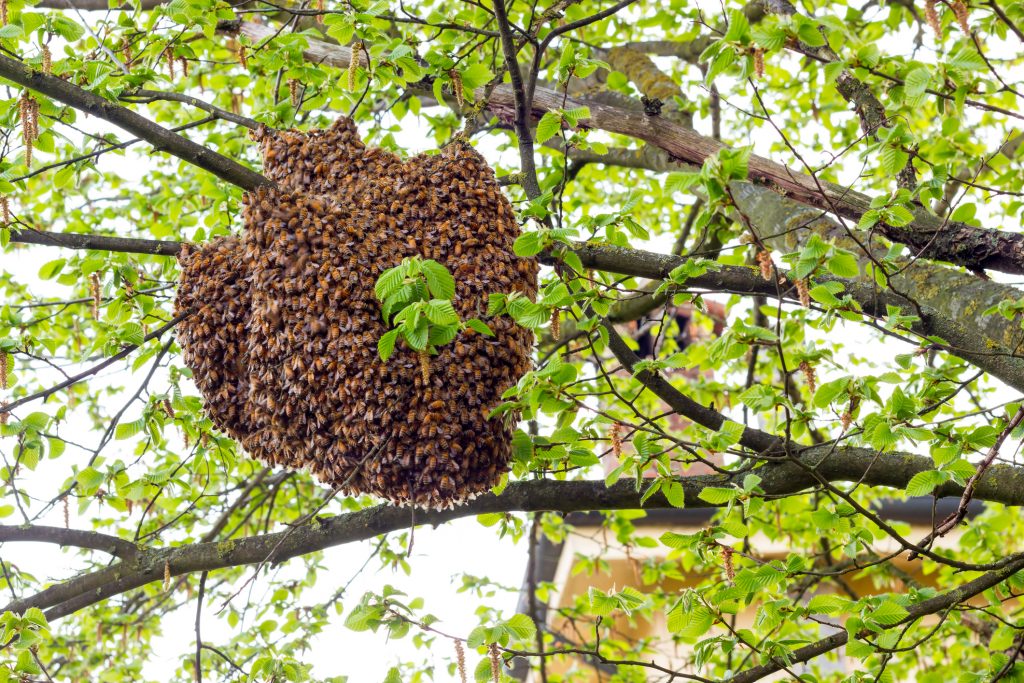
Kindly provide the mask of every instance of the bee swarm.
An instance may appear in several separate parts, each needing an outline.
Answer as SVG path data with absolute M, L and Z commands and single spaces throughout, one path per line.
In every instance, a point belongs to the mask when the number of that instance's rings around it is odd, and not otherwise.
M 512 209 L 482 156 L 458 142 L 433 155 L 421 155 L 404 162 L 391 153 L 363 145 L 352 122 L 343 118 L 326 131 L 259 131 L 266 173 L 281 189 L 259 189 L 246 197 L 243 235 L 216 239 L 181 257 L 182 273 L 176 304 L 178 311 L 196 311 L 177 326 L 178 340 L 213 421 L 263 463 L 293 468 L 308 467 L 320 481 L 349 493 L 371 493 L 396 503 L 438 507 L 461 501 L 494 485 L 508 466 L 512 426 L 508 420 L 486 418 L 504 391 L 529 369 L 533 335 L 505 316 L 486 320 L 496 336 L 490 338 L 466 329 L 431 358 L 425 382 L 416 352 L 401 344 L 386 364 L 378 358 L 376 343 L 387 330 L 373 289 L 379 274 L 411 255 L 434 259 L 448 267 L 457 281 L 454 304 L 463 320 L 485 315 L 489 293 L 519 291 L 535 297 L 537 264 L 514 256 L 511 246 L 519 233 Z

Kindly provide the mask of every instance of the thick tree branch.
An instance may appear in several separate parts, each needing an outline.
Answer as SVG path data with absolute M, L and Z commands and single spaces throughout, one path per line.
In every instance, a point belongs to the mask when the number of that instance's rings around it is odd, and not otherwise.
M 37 71 L 25 64 L 0 53 L 0 77 L 109 122 L 152 144 L 157 151 L 165 151 L 187 162 L 212 173 L 218 177 L 245 190 L 253 190 L 261 186 L 272 186 L 271 180 L 233 160 L 168 130 L 133 111 L 109 101 L 60 78 Z
M 138 548 L 135 544 L 115 536 L 89 531 L 49 526 L 12 526 L 0 525 L 0 543 L 9 542 L 39 542 L 101 551 L 125 560 L 130 560 L 136 556 Z
M 914 222 L 902 227 L 880 224 L 875 228 L 889 239 L 911 246 L 916 257 L 944 261 L 979 271 L 989 269 L 1015 274 L 1024 274 L 1024 234 L 977 228 L 961 223 L 949 223 L 918 206 L 913 206 Z M 550 110 L 588 106 L 592 115 L 583 125 L 640 139 L 666 151 L 676 160 L 698 165 L 726 145 L 713 139 L 702 136 L 683 124 L 665 117 L 653 116 L 589 99 L 585 101 L 564 98 L 562 93 L 537 87 L 532 94 L 530 115 L 537 117 Z M 869 196 L 827 181 L 820 181 L 823 194 L 814 178 L 757 155 L 751 155 L 749 179 L 785 194 L 789 198 L 805 205 L 857 220 L 871 208 Z M 345 68 L 351 58 L 351 49 L 307 38 L 308 47 L 304 54 L 312 61 Z M 514 84 L 501 84 L 490 93 L 488 104 L 491 110 L 514 119 L 517 114 L 516 92 Z M 230 22 L 223 25 L 224 30 L 238 30 L 255 39 L 267 37 L 274 31 L 270 28 L 249 22 Z M 863 97 L 864 90 L 851 81 L 845 96 L 874 120 L 877 113 Z M 482 98 L 486 94 L 482 89 L 477 95 Z M 414 84 L 412 90 L 421 92 Z
M 817 281 L 839 281 L 866 315 L 877 318 L 889 317 L 889 307 L 894 307 L 906 315 L 922 315 L 911 327 L 919 335 L 941 337 L 947 344 L 945 350 L 966 360 L 985 370 L 1010 386 L 1024 392 L 1024 359 L 998 346 L 958 321 L 943 316 L 929 306 L 916 305 L 904 297 L 858 280 L 821 277 Z M 579 245 L 575 250 L 584 266 L 603 271 L 654 279 L 665 279 L 673 269 L 685 263 L 687 258 L 608 246 Z M 781 293 L 784 298 L 794 301 L 798 300 L 795 289 L 787 282 L 780 288 L 775 283 L 764 280 L 754 268 L 727 266 L 687 280 L 686 287 L 714 291 L 764 295 L 775 298 Z
M 1024 360 L 991 338 L 977 333 L 982 322 L 968 318 L 961 320 L 944 314 L 927 303 L 912 301 L 891 291 L 883 291 L 870 282 L 821 276 L 820 281 L 840 281 L 866 315 L 877 318 L 887 318 L 890 306 L 898 308 L 904 315 L 924 314 L 911 328 L 920 335 L 941 337 L 947 344 L 946 350 L 974 364 L 1010 386 L 1024 392 Z M 682 257 L 608 246 L 579 245 L 575 250 L 586 267 L 604 271 L 653 279 L 666 279 L 672 270 L 687 261 Z M 11 241 L 64 247 L 165 255 L 174 255 L 182 248 L 179 242 L 31 231 L 22 231 L 11 234 Z M 687 280 L 687 286 L 695 289 L 777 297 L 780 290 L 774 283 L 765 280 L 751 267 L 727 266 Z M 797 301 L 796 293 L 789 284 L 781 289 L 786 300 Z M 948 284 L 935 290 L 948 302 L 953 299 Z M 952 277 L 957 274 L 941 268 L 936 277 Z M 1003 287 L 979 280 L 979 286 Z
M 173 548 L 141 551 L 134 559 L 61 583 L 30 597 L 10 603 L 3 609 L 21 612 L 32 606 L 46 610 L 48 619 L 57 619 L 116 595 L 162 580 L 166 562 L 173 576 L 239 566 L 281 561 L 336 546 L 364 540 L 410 526 L 409 509 L 383 505 L 369 509 L 322 519 L 286 531 L 222 542 L 201 543 Z M 460 518 L 486 513 L 670 508 L 670 503 L 659 491 L 642 504 L 643 486 L 625 479 L 608 488 L 602 481 L 541 481 L 511 483 L 501 495 L 486 494 L 462 506 L 446 510 L 418 511 L 414 522 L 419 525 L 436 525 Z M 934 468 L 932 458 L 902 453 L 879 454 L 869 449 L 822 446 L 807 448 L 795 456 L 828 481 L 856 481 L 866 486 L 903 488 L 916 473 Z M 1007 465 L 994 465 L 978 481 L 974 498 L 1019 506 L 1024 504 L 1024 468 Z M 793 495 L 819 483 L 804 467 L 788 461 L 768 464 L 757 469 L 765 496 Z M 706 475 L 681 478 L 687 508 L 714 507 L 698 496 L 705 487 L 739 485 L 747 472 L 730 475 Z M 935 491 L 936 497 L 961 496 L 963 488 L 950 481 Z
M 876 226 L 890 239 L 911 246 L 919 257 L 945 261 L 976 270 L 990 269 L 1015 274 L 1024 274 L 1024 234 L 976 228 L 960 223 L 948 223 L 919 207 L 912 207 L 914 221 L 906 227 Z M 588 106 L 592 116 L 580 125 L 637 138 L 663 149 L 676 159 L 698 165 L 726 146 L 722 143 L 701 135 L 674 121 L 592 101 L 573 100 L 551 90 L 536 89 L 532 115 L 538 116 L 550 110 Z M 757 155 L 751 155 L 749 162 L 749 180 L 769 187 L 802 204 L 857 220 L 871 208 L 869 196 L 827 181 L 817 181 L 809 176 Z M 501 84 L 490 95 L 489 106 L 493 112 L 510 112 L 514 106 L 514 96 L 507 84 Z
M 309 62 L 340 68 L 347 68 L 352 60 L 353 51 L 351 48 L 306 37 L 307 47 L 302 53 L 304 58 Z M 255 43 L 271 40 L 279 35 L 280 31 L 269 25 L 239 20 L 218 22 L 218 31 L 224 33 L 245 35 Z M 356 53 L 357 64 L 364 67 L 368 65 L 366 56 L 362 51 Z
M 916 304 L 934 312 L 933 319 L 941 318 L 976 333 L 965 347 L 980 354 L 1014 355 L 1024 339 L 1018 321 L 982 313 L 1004 300 L 1021 298 L 1022 292 L 1013 286 L 988 280 L 922 259 L 900 262 L 898 272 L 888 277 L 891 289 L 907 296 L 894 303 L 903 306 Z M 850 231 L 822 212 L 782 196 L 765 185 L 733 180 L 730 189 L 739 211 L 769 247 L 783 252 L 798 251 L 811 232 L 859 255 L 865 268 L 858 280 L 875 292 L 876 286 L 867 269 L 872 257 L 862 247 L 873 244 L 871 235 L 857 230 Z M 597 163 L 630 168 L 640 168 L 660 173 L 676 170 L 693 171 L 695 166 L 674 160 L 662 149 L 649 144 L 638 150 L 616 148 L 599 155 L 589 151 L 569 150 L 570 159 L 578 163 Z
M 141 239 L 74 233 L 61 233 L 40 231 L 32 229 L 21 229 L 11 233 L 11 242 L 85 250 L 91 250 L 171 256 L 176 255 L 181 249 L 183 242 Z
M 986 573 L 958 587 L 906 607 L 908 615 L 896 623 L 880 626 L 881 630 L 886 630 L 909 624 L 925 616 L 938 613 L 951 608 L 997 585 L 1024 569 L 1024 554 L 1017 554 L 1010 559 L 1006 566 Z M 753 683 L 795 664 L 806 662 L 845 645 L 849 639 L 848 631 L 842 630 L 818 641 L 792 651 L 784 661 L 780 658 L 773 659 L 767 663 L 748 669 L 726 680 L 725 683 Z M 857 638 L 866 638 L 875 632 L 865 629 L 857 633 Z

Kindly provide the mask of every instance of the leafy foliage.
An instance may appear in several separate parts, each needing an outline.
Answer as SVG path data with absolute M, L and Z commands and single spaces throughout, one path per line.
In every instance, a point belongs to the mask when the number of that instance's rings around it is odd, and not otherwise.
M 0 1 L 0 291 L 0 376 L 1 586 L 12 600 L 1 620 L 0 680 L 191 680 L 258 681 L 422 681 L 511 679 L 514 664 L 556 683 L 602 680 L 625 683 L 694 673 L 709 680 L 765 680 L 781 662 L 804 681 L 1021 681 L 1020 543 L 1021 336 L 1024 325 L 1021 146 L 1022 2 L 744 3 L 523 3 L 492 4 L 373 0 L 237 6 L 211 0 Z M 490 158 L 524 228 L 514 252 L 546 263 L 538 298 L 507 290 L 465 321 L 452 307 L 461 278 L 423 254 L 381 274 L 375 288 L 389 330 L 376 349 L 388 363 L 401 348 L 433 354 L 467 328 L 487 335 L 486 319 L 504 315 L 537 333 L 536 364 L 490 412 L 492 420 L 521 416 L 510 472 L 494 493 L 453 512 L 372 510 L 376 500 L 325 495 L 306 473 L 262 469 L 208 419 L 172 333 L 156 333 L 172 320 L 177 242 L 199 243 L 238 231 L 247 189 L 209 171 L 213 159 L 259 169 L 260 150 L 247 136 L 255 128 L 325 127 L 342 115 L 352 115 L 370 144 L 403 154 L 429 153 L 459 137 Z M 430 558 L 409 527 L 423 522 L 487 534 L 488 545 L 466 542 Z M 519 565 L 472 574 L 463 564 L 500 548 L 539 560 L 519 587 Z M 435 560 L 474 607 L 463 611 L 434 598 L 440 583 L 420 579 Z M 348 589 L 336 564 L 353 557 L 370 589 Z M 155 138 L 123 130 L 128 110 L 166 130 Z M 103 97 L 104 107 L 74 106 L 68 91 Z M 382 656 L 337 656 L 372 642 Z M 203 146 L 202 155 L 178 154 L 182 138 Z M 73 248 L 47 247 L 57 235 Z
M 455 294 L 455 280 L 443 265 L 431 259 L 407 258 L 400 264 L 382 273 L 375 286 L 375 292 L 382 305 L 382 315 L 393 327 L 378 341 L 378 351 L 382 360 L 387 361 L 394 351 L 397 340 L 401 338 L 412 350 L 436 353 L 436 347 L 450 343 L 461 329 L 469 328 L 486 335 L 494 336 L 485 323 L 477 318 L 462 322 L 450 301 Z

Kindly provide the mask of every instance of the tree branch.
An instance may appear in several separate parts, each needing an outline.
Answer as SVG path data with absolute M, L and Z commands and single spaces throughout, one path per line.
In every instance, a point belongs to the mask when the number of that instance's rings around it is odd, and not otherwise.
M 44 610 L 51 621 L 146 584 L 163 580 L 165 562 L 174 576 L 271 561 L 275 563 L 335 546 L 364 540 L 409 527 L 409 509 L 383 505 L 364 510 L 312 521 L 306 525 L 281 532 L 222 542 L 200 543 L 172 548 L 140 551 L 136 558 L 50 587 L 33 596 L 12 602 L 3 609 L 19 612 L 34 606 Z M 602 481 L 564 481 L 542 480 L 511 483 L 501 495 L 486 494 L 464 505 L 446 510 L 419 511 L 416 516 L 417 525 L 437 525 L 459 518 L 498 512 L 573 511 L 670 508 L 670 504 L 660 491 L 641 504 L 643 485 L 627 479 L 607 488 Z M 869 449 L 816 446 L 795 454 L 803 465 L 786 461 L 768 464 L 754 470 L 761 476 L 764 495 L 775 497 L 795 494 L 818 484 L 807 468 L 829 481 L 855 481 L 867 486 L 903 488 L 916 473 L 935 468 L 932 458 L 904 453 L 879 454 Z M 992 466 L 977 482 L 974 498 L 1018 506 L 1024 505 L 1024 468 L 1001 464 Z M 730 475 L 704 475 L 679 478 L 684 490 L 686 508 L 716 507 L 698 497 L 705 487 L 739 485 L 747 472 Z M 935 490 L 936 497 L 960 496 L 964 488 L 950 481 Z
M 250 191 L 262 186 L 273 186 L 272 182 L 260 174 L 232 160 L 169 130 L 126 108 L 116 104 L 60 78 L 37 71 L 25 64 L 0 53 L 0 77 L 109 122 L 152 144 L 157 151 L 165 151 L 187 162 L 210 172 L 229 183 Z
M 16 408 L 29 402 L 40 399 L 44 399 L 63 389 L 67 388 L 96 374 L 118 361 L 123 359 L 147 342 L 160 337 L 188 315 L 187 312 L 174 318 L 156 330 L 146 335 L 143 339 L 142 344 L 128 344 L 121 351 L 99 363 L 51 387 L 20 398 L 7 404 L 0 405 L 0 415 L 10 413 Z
M 904 227 L 882 225 L 876 226 L 887 238 L 913 247 L 916 256 L 948 262 L 978 271 L 988 269 L 1014 274 L 1024 274 L 1024 234 L 975 228 L 962 223 L 949 223 L 916 206 L 911 208 L 915 221 Z M 652 116 L 592 101 L 574 100 L 554 91 L 538 88 L 534 95 L 532 115 L 537 116 L 547 111 L 588 106 L 591 116 L 580 125 L 636 138 L 662 148 L 676 159 L 697 165 L 727 146 L 664 117 Z M 753 183 L 765 184 L 785 194 L 790 199 L 826 212 L 837 212 L 844 217 L 859 220 L 871 207 L 871 197 L 837 184 L 820 180 L 824 195 L 812 177 L 757 155 L 750 155 L 748 180 Z M 514 109 L 515 99 L 510 87 L 503 83 L 492 91 L 488 104 L 493 112 L 508 112 Z
M 853 297 L 866 315 L 879 319 L 888 317 L 890 306 L 898 308 L 904 315 L 924 314 L 910 329 L 923 336 L 938 336 L 946 342 L 945 350 L 970 362 L 1012 387 L 1024 392 L 1024 360 L 972 327 L 981 324 L 970 318 L 964 320 L 973 328 L 925 303 L 910 300 L 893 292 L 880 290 L 871 282 L 822 276 L 816 279 L 821 282 L 834 281 L 842 283 L 846 293 Z M 684 257 L 609 246 L 580 244 L 574 249 L 584 266 L 608 272 L 660 280 L 667 278 L 672 270 L 686 262 Z M 22 231 L 11 234 L 11 241 L 71 248 L 106 250 L 148 254 L 173 255 L 179 251 L 182 243 L 178 242 L 33 231 Z M 780 290 L 774 283 L 764 280 L 754 269 L 740 266 L 725 266 L 687 281 L 687 286 L 695 289 L 777 297 Z M 784 297 L 792 301 L 798 301 L 795 291 L 788 285 L 781 290 Z M 939 289 L 945 298 L 949 299 L 948 291 Z M 747 184 L 756 190 L 759 186 Z M 956 273 L 942 272 L 951 276 Z
M 21 229 L 11 233 L 10 239 L 11 243 L 19 243 L 58 247 L 82 250 L 91 250 L 171 256 L 175 256 L 181 249 L 183 242 L 117 237 L 75 233 L 61 233 L 42 231 L 31 229 Z
M 913 331 L 923 336 L 938 336 L 946 342 L 943 349 L 968 361 L 1014 388 L 1024 392 L 1024 359 L 1004 350 L 983 335 L 925 305 L 915 304 L 906 298 L 890 291 L 885 291 L 867 282 L 823 276 L 815 278 L 816 282 L 840 282 L 866 315 L 881 319 L 889 317 L 889 307 L 894 307 L 906 315 L 922 316 L 910 326 Z M 585 267 L 626 275 L 655 279 L 665 279 L 673 269 L 685 263 L 687 258 L 609 246 L 579 245 L 574 249 Z M 744 294 L 757 294 L 778 298 L 780 290 L 775 283 L 764 280 L 755 269 L 741 266 L 725 266 L 689 279 L 685 286 L 689 288 Z M 782 296 L 791 301 L 798 301 L 795 289 L 787 282 L 781 289 Z
M 125 560 L 130 560 L 135 557 L 139 549 L 134 543 L 114 536 L 96 532 L 58 527 L 37 525 L 27 526 L 14 526 L 0 525 L 0 543 L 9 542 L 39 542 L 101 551 Z
M 960 586 L 907 607 L 908 616 L 893 624 L 878 625 L 883 631 L 910 623 L 928 615 L 934 614 L 953 607 L 995 586 L 1024 569 L 1024 554 L 1016 554 L 1005 566 L 982 575 Z M 842 630 L 818 641 L 792 651 L 786 659 L 776 658 L 764 664 L 750 668 L 726 680 L 725 683 L 753 683 L 794 664 L 806 662 L 846 644 L 849 639 L 848 631 Z M 875 631 L 864 629 L 857 633 L 858 638 L 866 637 Z
M 1024 234 L 973 227 L 963 223 L 951 223 L 935 216 L 920 206 L 910 206 L 915 220 L 903 228 L 880 223 L 875 228 L 889 239 L 913 247 L 916 257 L 949 262 L 975 271 L 994 270 L 1014 274 L 1024 274 Z M 530 115 L 539 118 L 545 111 L 588 106 L 592 116 L 580 125 L 638 138 L 664 150 L 675 159 L 698 165 L 726 145 L 713 139 L 702 136 L 683 124 L 669 119 L 607 105 L 592 99 L 585 101 L 574 100 L 552 90 L 537 88 L 532 94 Z M 836 211 L 844 217 L 859 220 L 871 207 L 871 197 L 837 184 L 821 181 L 824 196 L 814 178 L 757 155 L 751 155 L 749 180 L 781 191 L 792 200 L 828 212 Z M 345 68 L 351 59 L 351 49 L 307 38 L 308 47 L 304 54 L 309 61 Z M 518 110 L 516 87 L 512 84 L 500 84 L 489 94 L 488 105 L 492 112 L 501 113 L 514 120 Z M 237 30 L 255 39 L 272 36 L 274 29 L 249 22 L 223 22 L 224 31 Z M 858 92 L 851 90 L 845 94 L 861 109 L 869 108 L 870 102 L 860 101 Z M 417 84 L 410 87 L 420 93 Z M 485 97 L 482 89 L 476 96 Z

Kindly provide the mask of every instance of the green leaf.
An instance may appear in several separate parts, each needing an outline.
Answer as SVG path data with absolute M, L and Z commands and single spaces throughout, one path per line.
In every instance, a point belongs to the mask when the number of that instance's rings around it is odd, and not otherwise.
M 845 394 L 849 386 L 850 381 L 849 378 L 842 378 L 819 385 L 813 399 L 814 406 L 818 408 L 824 408 L 828 406 L 838 397 Z
M 664 189 L 665 193 L 670 195 L 676 192 L 684 192 L 700 182 L 700 173 L 696 172 L 684 172 L 679 171 L 669 173 L 666 177 L 664 184 Z
M 484 63 L 477 63 L 460 72 L 462 83 L 465 88 L 471 91 L 489 82 L 493 77 L 493 73 Z
M 882 625 L 891 626 L 900 623 L 910 615 L 906 609 L 891 600 L 887 600 L 872 611 L 866 617 Z
M 744 43 L 748 41 L 750 36 L 750 23 L 743 11 L 739 10 L 732 10 L 729 14 L 729 22 L 728 29 L 723 39 L 728 42 L 735 42 Z
M 399 329 L 392 329 L 384 334 L 380 339 L 377 346 L 379 357 L 386 363 L 393 353 L 399 333 Z
M 544 248 L 546 240 L 544 233 L 535 231 L 521 234 L 515 241 L 513 245 L 513 250 L 516 255 L 521 258 L 530 258 L 541 252 Z
M 552 111 L 548 111 L 543 115 L 538 123 L 535 136 L 537 144 L 542 144 L 551 138 L 561 130 L 562 122 L 562 116 L 560 112 Z
M 920 67 L 910 71 L 906 76 L 904 80 L 904 88 L 908 97 L 917 97 L 923 94 L 928 86 L 930 81 L 930 73 L 926 68 Z
M 382 302 L 394 295 L 401 287 L 407 268 L 405 264 L 400 265 L 386 270 L 378 279 L 375 285 L 375 293 L 378 299 Z
M 455 283 L 454 279 L 446 267 L 439 263 L 433 260 L 424 260 L 421 265 L 424 274 L 432 297 L 439 299 L 452 299 L 455 294 Z
M 131 422 L 123 422 L 117 425 L 115 429 L 115 439 L 120 440 L 128 439 L 133 437 L 140 433 L 145 427 L 147 420 L 143 417 Z
M 681 483 L 676 481 L 669 481 L 664 483 L 661 489 L 667 500 L 673 507 L 680 508 L 685 508 L 685 492 Z
M 508 620 L 503 625 L 508 632 L 514 637 L 520 640 L 528 641 L 532 641 L 536 635 L 536 627 L 532 619 L 528 616 L 524 614 L 515 614 Z
M 721 505 L 727 503 L 736 499 L 743 494 L 740 490 L 731 488 L 715 487 L 705 487 L 700 492 L 698 497 L 712 505 Z
M 427 304 L 426 311 L 426 315 L 429 321 L 435 325 L 454 326 L 459 323 L 459 317 L 453 306 L 452 301 L 445 299 L 433 299 Z
M 429 332 L 428 325 L 425 318 L 420 318 L 416 325 L 404 324 L 400 329 L 403 337 L 408 345 L 413 349 L 417 351 L 423 350 L 427 347 Z
M 494 333 L 489 326 L 479 319 L 474 318 L 466 321 L 465 326 L 483 335 L 491 337 L 495 336 Z
M 53 184 L 56 189 L 62 189 L 71 184 L 75 174 L 75 169 L 71 166 L 66 166 L 54 174 L 52 180 Z
M 38 275 L 41 279 L 46 280 L 52 279 L 58 275 L 66 264 L 66 259 L 60 258 L 61 259 L 56 259 L 43 264 L 38 271 Z
M 831 614 L 844 611 L 852 604 L 850 600 L 841 596 L 834 594 L 820 594 L 813 597 L 807 605 L 807 609 L 813 613 L 818 613 Z
M 797 31 L 797 35 L 800 41 L 810 47 L 822 47 L 826 45 L 826 41 L 818 25 L 808 20 L 804 20 L 799 23 Z
M 707 74 L 704 81 L 710 86 L 714 81 L 717 76 L 727 70 L 736 60 L 736 54 L 733 49 L 727 47 L 721 50 L 713 60 L 707 70 Z
M 922 496 L 930 494 L 936 487 L 946 483 L 949 479 L 949 474 L 943 471 L 931 470 L 916 473 L 907 484 L 905 489 L 908 496 Z
M 829 271 L 838 277 L 849 278 L 856 278 L 860 273 L 859 266 L 856 258 L 852 253 L 846 252 L 837 252 L 827 260 L 826 266 Z

